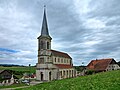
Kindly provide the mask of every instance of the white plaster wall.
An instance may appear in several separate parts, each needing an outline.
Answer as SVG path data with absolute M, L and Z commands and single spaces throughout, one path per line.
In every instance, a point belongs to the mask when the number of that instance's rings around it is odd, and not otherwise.
M 115 64 L 112 64 L 108 65 L 108 66 L 106 70 L 116 70 L 120 69 L 119 65 Z
M 56 56 L 53 56 L 51 58 L 53 62 L 53 64 L 68 64 L 69 65 L 70 64 L 70 59 L 69 58 L 64 58 L 64 57 L 56 57 Z M 55 58 L 56 58 L 56 62 L 55 62 Z M 58 59 L 60 59 L 58 60 Z M 59 61 L 59 62 L 58 61 Z M 63 62 L 62 62 L 63 61 Z

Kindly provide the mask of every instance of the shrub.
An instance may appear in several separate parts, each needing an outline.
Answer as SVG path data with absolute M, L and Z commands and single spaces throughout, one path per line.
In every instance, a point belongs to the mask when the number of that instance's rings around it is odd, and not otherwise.
M 84 73 L 87 75 L 91 75 L 95 73 L 95 71 L 93 70 L 88 70 Z

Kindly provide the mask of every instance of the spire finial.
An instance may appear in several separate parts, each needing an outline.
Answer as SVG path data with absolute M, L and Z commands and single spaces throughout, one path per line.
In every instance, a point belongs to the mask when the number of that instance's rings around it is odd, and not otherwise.
M 46 5 L 44 5 L 44 8 L 46 8 Z
M 44 5 L 44 10 L 46 10 L 46 5 Z

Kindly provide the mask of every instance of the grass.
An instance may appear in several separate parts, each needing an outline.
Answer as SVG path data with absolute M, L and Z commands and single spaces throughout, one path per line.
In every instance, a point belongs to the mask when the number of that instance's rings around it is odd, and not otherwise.
M 31 73 L 35 73 L 36 68 L 34 67 L 29 67 L 31 68 L 27 67 L 4 67 L 0 66 L 0 70 L 4 70 L 4 69 L 16 71 L 27 72 L 29 72 L 29 69 Z
M 8 86 L 0 86 L 0 89 L 9 88 L 14 88 L 24 86 L 29 86 L 27 85 L 22 83 L 20 84 L 15 84 Z
M 120 90 L 120 70 L 116 70 L 118 71 L 113 71 L 101 73 L 93 75 L 85 76 L 78 77 L 76 78 L 66 79 L 55 81 L 53 81 L 45 83 L 40 84 L 26 88 L 20 89 L 15 89 L 18 90 Z

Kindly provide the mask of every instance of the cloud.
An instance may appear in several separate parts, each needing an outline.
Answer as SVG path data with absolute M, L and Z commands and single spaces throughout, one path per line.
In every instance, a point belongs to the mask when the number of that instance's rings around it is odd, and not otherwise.
M 11 62 L 11 63 L 27 65 L 31 62 L 34 66 L 37 62 L 37 38 L 40 34 L 42 22 L 43 12 L 43 5 L 46 4 L 47 6 L 47 17 L 49 29 L 50 34 L 53 39 L 52 40 L 52 49 L 63 51 L 71 55 L 72 56 L 74 65 L 81 65 L 83 61 L 86 66 L 89 63 L 91 59 L 102 58 L 115 58 L 118 62 L 120 59 L 119 55 L 120 49 L 120 15 L 120 11 L 119 0 L 113 1 L 115 0 L 101 0 L 97 1 L 91 0 L 73 0 L 69 1 L 61 0 L 59 1 L 53 0 L 5 0 L 0 0 L 0 39 L 0 48 L 6 50 L 0 50 L 0 62 L 3 63 L 7 63 Z M 10 52 L 11 50 L 15 51 L 19 51 L 14 53 Z

